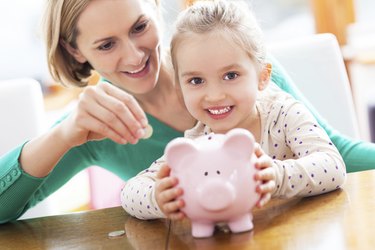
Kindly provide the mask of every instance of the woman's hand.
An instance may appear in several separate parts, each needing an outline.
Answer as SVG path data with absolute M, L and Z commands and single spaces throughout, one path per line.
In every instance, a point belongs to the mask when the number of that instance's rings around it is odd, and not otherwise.
M 170 177 L 170 169 L 167 165 L 163 165 L 157 174 L 157 179 L 155 187 L 155 197 L 158 205 L 161 210 L 166 216 L 168 218 L 174 220 L 179 220 L 184 218 L 185 214 L 179 210 L 184 206 L 184 201 L 178 198 L 183 194 L 182 189 L 177 187 L 176 186 L 178 182 L 177 178 L 173 177 Z
M 272 166 L 272 159 L 263 151 L 257 142 L 255 145 L 255 152 L 257 159 L 255 166 L 259 170 L 255 176 L 255 180 L 259 181 L 262 183 L 257 187 L 257 191 L 261 196 L 257 203 L 257 207 L 262 207 L 271 199 L 271 195 L 275 188 L 275 170 Z
M 134 97 L 117 87 L 105 82 L 101 82 L 95 86 L 88 86 L 80 96 L 77 107 L 68 118 L 63 121 L 61 125 L 63 129 L 63 138 L 73 147 L 84 143 L 91 140 L 99 140 L 107 138 L 121 144 L 129 143 L 136 144 L 138 140 L 144 136 L 148 122 L 145 114 Z

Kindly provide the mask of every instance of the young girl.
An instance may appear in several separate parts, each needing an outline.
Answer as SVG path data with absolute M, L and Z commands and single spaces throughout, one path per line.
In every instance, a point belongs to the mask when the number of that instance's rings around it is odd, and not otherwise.
M 171 51 L 176 80 L 179 84 L 186 107 L 192 116 L 198 120 L 195 127 L 185 132 L 185 137 L 195 138 L 206 133 L 225 133 L 233 128 L 244 128 L 251 131 L 264 152 L 273 160 L 269 161 L 262 160 L 262 170 L 257 178 L 272 184 L 267 186 L 259 187 L 258 191 L 263 195 L 263 202 L 257 205 L 261 206 L 268 200 L 264 198 L 267 192 L 276 197 L 311 196 L 338 189 L 345 181 L 345 165 L 338 151 L 331 142 L 328 136 L 305 107 L 290 96 L 273 85 L 269 86 L 271 65 L 265 61 L 266 56 L 261 31 L 251 11 L 238 1 L 200 1 L 179 15 L 171 45 Z M 128 213 L 139 218 L 148 219 L 166 216 L 172 219 L 178 219 L 184 216 L 180 210 L 186 202 L 178 198 L 184 191 L 176 187 L 178 180 L 169 176 L 169 170 L 162 157 L 149 168 L 127 182 L 121 194 L 122 205 Z

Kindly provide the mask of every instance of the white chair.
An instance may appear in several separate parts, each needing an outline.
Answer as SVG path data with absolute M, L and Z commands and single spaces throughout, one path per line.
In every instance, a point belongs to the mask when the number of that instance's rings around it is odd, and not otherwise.
M 45 116 L 42 92 L 40 84 L 36 80 L 27 78 L 2 81 L 0 81 L 0 115 L 1 119 L 0 126 L 0 136 L 1 140 L 0 147 L 0 155 L 2 155 L 17 145 L 38 135 L 44 130 Z
M 0 155 L 2 155 L 16 146 L 41 134 L 45 128 L 45 115 L 42 91 L 41 87 L 38 81 L 30 78 L 19 78 L 21 79 L 4 80 L 0 81 L 0 115 L 1 119 L 0 126 Z M 42 216 L 51 213 L 51 205 L 47 202 L 43 202 L 30 210 L 21 218 L 26 218 Z
M 290 75 L 298 87 L 305 96 L 312 104 L 317 111 L 326 119 L 333 128 L 348 136 L 358 139 L 359 135 L 358 125 L 356 116 L 347 73 L 339 45 L 335 36 L 331 34 L 318 34 L 291 40 L 284 40 L 279 42 L 269 43 L 267 47 L 272 55 L 277 59 Z
M 46 125 L 47 115 L 44 108 L 43 96 L 41 87 L 38 81 L 28 78 L 0 81 L 0 115 L 1 119 L 0 126 L 0 155 L 2 155 L 16 146 L 43 133 L 47 129 Z M 24 219 L 64 213 L 68 212 L 76 208 L 82 204 L 88 204 L 89 188 L 87 171 L 83 171 L 71 180 L 66 185 L 50 196 L 26 212 L 20 219 Z

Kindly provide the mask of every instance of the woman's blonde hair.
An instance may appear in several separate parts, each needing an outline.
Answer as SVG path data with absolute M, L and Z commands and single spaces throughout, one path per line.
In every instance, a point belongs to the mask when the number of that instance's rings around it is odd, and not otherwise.
M 188 8 L 179 14 L 175 26 L 175 30 L 172 36 L 171 45 L 171 52 L 172 62 L 175 72 L 175 77 L 178 81 L 178 66 L 176 62 L 175 53 L 178 46 L 183 39 L 187 38 L 192 34 L 200 34 L 219 31 L 227 33 L 240 48 L 244 49 L 250 58 L 261 65 L 265 65 L 265 53 L 263 37 L 263 33 L 260 28 L 253 13 L 248 5 L 243 1 L 238 0 L 234 1 L 218 0 L 208 0 L 204 1 L 198 1 Z
M 91 74 L 92 67 L 89 62 L 84 63 L 80 63 L 64 48 L 63 43 L 69 45 L 73 48 L 77 48 L 76 40 L 79 33 L 77 26 L 77 22 L 80 15 L 87 6 L 92 0 L 47 0 L 47 2 L 43 22 L 44 25 L 43 30 L 47 53 L 48 68 L 54 80 L 65 85 L 73 85 L 82 87 L 87 85 L 88 78 Z M 143 0 L 146 1 L 156 3 L 158 6 L 160 0 Z

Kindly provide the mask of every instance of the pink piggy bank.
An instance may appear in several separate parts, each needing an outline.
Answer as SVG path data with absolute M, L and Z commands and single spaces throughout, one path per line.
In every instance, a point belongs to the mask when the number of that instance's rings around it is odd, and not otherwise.
M 168 144 L 165 150 L 165 155 L 167 163 L 171 169 L 171 176 L 176 176 L 179 180 L 179 186 L 184 190 L 182 198 L 185 202 L 185 206 L 182 210 L 191 220 L 193 237 L 208 237 L 212 235 L 214 231 L 215 224 L 221 222 L 227 223 L 232 232 L 241 232 L 251 230 L 253 227 L 251 210 L 259 199 L 260 197 L 256 190 L 257 183 L 254 179 L 254 175 L 257 171 L 255 167 L 254 139 L 251 133 L 244 129 L 234 129 L 225 134 L 209 134 L 193 140 L 185 138 L 179 138 L 175 139 Z

